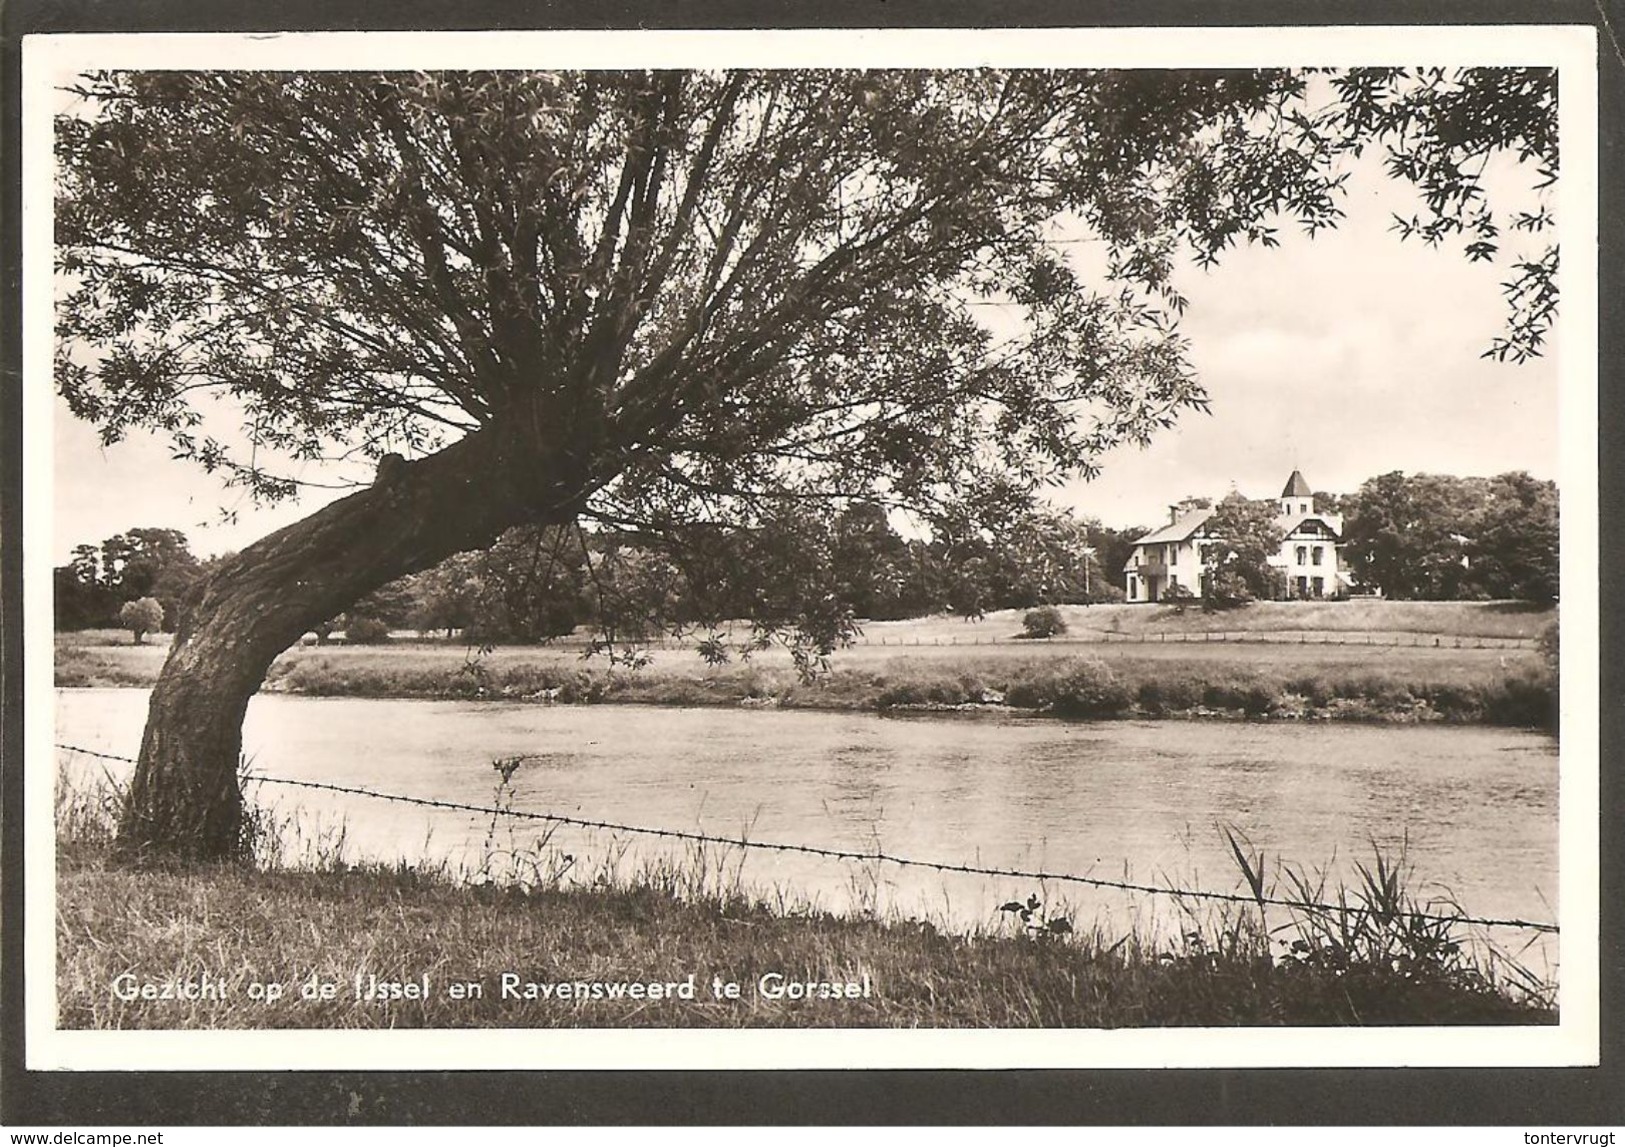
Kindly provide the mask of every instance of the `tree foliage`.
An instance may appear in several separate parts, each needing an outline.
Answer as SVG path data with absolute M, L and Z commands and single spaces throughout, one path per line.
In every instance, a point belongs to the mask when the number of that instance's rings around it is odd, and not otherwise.
M 1556 72 L 1552 70 L 1485 68 L 1451 71 L 1436 68 L 1413 71 L 1402 69 L 1356 69 L 1330 78 L 1341 105 L 1327 120 L 1327 129 L 1350 139 L 1372 134 L 1381 144 L 1388 173 L 1415 185 L 1422 194 L 1422 209 L 1409 216 L 1394 215 L 1394 228 L 1402 237 L 1416 237 L 1432 246 L 1456 240 L 1469 260 L 1488 261 L 1498 258 L 1507 232 L 1546 237 L 1554 230 L 1554 217 L 1543 202 L 1498 210 L 1485 191 L 1485 171 L 1498 152 L 1510 151 L 1520 164 L 1533 166 L 1537 190 L 1556 184 L 1559 167 Z M 1545 241 L 1536 252 L 1516 254 L 1512 262 L 1513 277 L 1503 284 L 1511 314 L 1506 329 L 1484 353 L 1486 357 L 1520 362 L 1539 354 L 1557 309 L 1559 251 L 1555 241 Z
M 1490 478 L 1401 473 L 1397 471 L 1371 478 L 1345 500 L 1347 557 L 1357 579 L 1396 599 L 1494 598 L 1548 602 L 1556 598 L 1559 586 L 1559 511 L 1556 485 L 1517 471 Z
M 1211 539 L 1200 543 L 1204 557 L 1203 602 L 1205 607 L 1216 609 L 1233 608 L 1258 598 L 1271 599 L 1278 596 L 1278 572 L 1269 562 L 1278 555 L 1284 535 L 1277 521 L 1279 510 L 1275 500 L 1252 500 L 1233 492 L 1217 503 L 1212 514 L 1204 525 L 1204 535 Z
M 106 539 L 99 547 L 88 544 L 76 546 L 69 564 L 54 571 L 56 628 L 75 629 L 115 624 L 121 604 L 150 596 L 160 603 L 163 624 L 151 628 L 175 629 L 183 596 L 205 567 L 191 552 L 186 534 L 172 528 L 135 528 Z
M 1091 467 L 1106 445 L 1144 437 L 1204 400 L 1170 319 L 1183 305 L 1172 278 L 1179 251 L 1208 262 L 1237 241 L 1271 242 L 1280 217 L 1315 231 L 1339 217 L 1340 159 L 1377 142 L 1395 174 L 1418 185 L 1427 208 L 1407 229 L 1430 243 L 1471 234 L 1470 257 L 1493 256 L 1499 230 L 1545 228 L 1550 217 L 1496 224 L 1474 171 L 1486 154 L 1509 148 L 1548 181 L 1556 171 L 1553 76 L 1540 71 L 1405 72 L 1377 69 L 1307 78 L 1283 72 L 247 73 L 96 73 L 79 81 L 84 109 L 59 121 L 58 245 L 66 278 L 57 378 L 72 405 L 113 440 L 135 425 L 169 431 L 181 452 L 275 497 L 294 484 L 203 429 L 204 395 L 222 393 L 241 409 L 248 449 L 307 459 L 339 453 L 416 452 L 491 423 L 543 424 L 573 443 L 581 512 L 610 524 L 762 520 L 767 499 L 849 495 L 982 518 L 1042 480 Z M 1107 282 L 1082 282 L 1067 244 L 1090 236 L 1109 250 Z M 1550 314 L 1541 288 L 1539 304 L 1515 320 L 1506 353 L 1533 353 Z M 1021 320 L 1007 336 L 982 320 L 991 301 Z
M 139 644 L 144 643 L 146 634 L 157 630 L 161 627 L 163 619 L 163 607 L 155 598 L 143 597 L 124 603 L 119 612 L 118 619 L 121 626 L 130 630 L 135 643 Z

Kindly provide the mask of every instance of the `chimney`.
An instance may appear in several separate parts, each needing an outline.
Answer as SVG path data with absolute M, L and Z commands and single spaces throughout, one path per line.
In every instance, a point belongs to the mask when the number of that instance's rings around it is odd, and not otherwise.
M 1176 504 L 1171 504 L 1168 506 L 1169 514 L 1169 523 L 1174 525 L 1177 521 L 1179 516 L 1179 506 Z

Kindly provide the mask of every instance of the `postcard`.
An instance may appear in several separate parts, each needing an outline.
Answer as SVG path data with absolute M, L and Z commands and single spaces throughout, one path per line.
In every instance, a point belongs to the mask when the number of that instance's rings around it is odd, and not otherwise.
M 74 1070 L 1573 1066 L 1599 1062 L 1596 62 L 1590 27 L 1498 27 L 30 35 L 24 42 L 27 1067 Z

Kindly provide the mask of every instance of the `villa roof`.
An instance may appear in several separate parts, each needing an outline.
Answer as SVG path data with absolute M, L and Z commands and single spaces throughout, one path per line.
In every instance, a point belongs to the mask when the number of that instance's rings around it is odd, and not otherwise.
M 1198 532 L 1215 513 L 1211 508 L 1187 514 L 1136 539 L 1135 545 L 1151 545 L 1186 541 Z M 1285 535 L 1290 535 L 1308 521 L 1318 521 L 1327 525 L 1337 536 L 1342 532 L 1328 519 L 1327 515 L 1312 512 L 1277 515 L 1274 523 Z
M 1312 497 L 1313 492 L 1300 471 L 1295 468 L 1280 496 L 1284 498 L 1289 497 Z
M 1213 515 L 1213 510 L 1207 509 L 1190 513 L 1137 539 L 1136 544 L 1155 544 L 1169 542 L 1185 541 Z
M 1340 519 L 1333 519 L 1325 514 L 1312 512 L 1277 515 L 1275 525 L 1282 530 L 1283 534 L 1290 536 L 1306 522 L 1317 521 L 1325 525 L 1336 537 L 1341 538 Z

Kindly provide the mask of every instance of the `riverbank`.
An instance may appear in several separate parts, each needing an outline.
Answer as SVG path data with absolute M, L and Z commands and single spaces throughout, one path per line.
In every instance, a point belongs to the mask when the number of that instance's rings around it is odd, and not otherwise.
M 1453 929 L 1354 917 L 1351 944 L 1338 948 L 1311 918 L 1288 925 L 1275 908 L 1267 931 L 1253 905 L 1225 905 L 1171 943 L 1136 931 L 1114 937 L 1080 923 L 1067 932 L 1040 908 L 1028 929 L 1012 911 L 989 929 L 967 936 L 946 934 L 927 921 L 834 916 L 811 905 L 758 896 L 729 879 L 726 859 L 694 855 L 611 881 L 474 887 L 437 868 L 349 866 L 330 854 L 311 870 L 238 866 L 126 868 L 112 862 L 104 833 L 86 833 L 83 811 L 64 820 L 59 809 L 57 934 L 58 1024 L 63 1028 L 688 1027 L 1037 1027 L 1288 1026 L 1555 1023 L 1555 988 L 1535 984 L 1533 995 L 1456 944 Z
M 688 649 L 655 650 L 643 668 L 610 667 L 561 647 L 504 647 L 484 654 L 449 643 L 400 643 L 383 646 L 314 647 L 292 650 L 273 664 L 263 690 L 304 696 L 427 699 L 492 699 L 569 704 L 625 703 L 692 706 L 749 706 L 862 711 L 998 708 L 1085 718 L 1206 718 L 1478 723 L 1555 730 L 1557 690 L 1547 663 L 1533 649 L 1292 643 L 1026 643 L 992 646 L 865 647 L 837 652 L 827 673 L 810 683 L 771 656 L 723 666 L 708 666 Z M 62 687 L 151 686 L 162 663 L 162 649 L 61 641 L 57 648 L 56 681 Z

